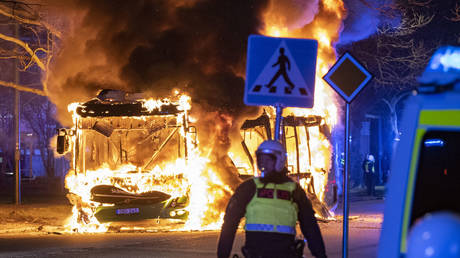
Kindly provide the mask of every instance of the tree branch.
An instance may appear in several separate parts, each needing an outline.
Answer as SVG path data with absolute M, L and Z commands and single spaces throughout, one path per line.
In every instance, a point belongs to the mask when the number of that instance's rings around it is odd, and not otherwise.
M 18 21 L 19 22 L 27 24 L 35 25 L 44 27 L 51 32 L 57 36 L 55 37 L 61 38 L 61 33 L 52 26 L 49 24 L 43 21 L 39 21 L 26 18 L 18 16 L 14 14 L 9 13 L 2 9 L 2 7 L 5 8 L 3 4 L 3 6 L 0 5 L 0 14 Z
M 34 51 L 30 48 L 28 44 L 23 41 L 13 37 L 8 36 L 2 33 L 0 33 L 0 39 L 6 40 L 7 41 L 12 42 L 24 48 L 25 51 L 30 55 L 32 60 L 43 70 L 41 71 L 46 71 L 46 68 L 42 61 L 35 55 Z
M 33 65 L 33 61 L 35 60 L 31 59 L 30 59 L 28 63 L 28 64 L 25 65 L 23 69 L 23 71 L 26 71 L 29 67 Z M 50 52 L 42 48 L 38 48 L 34 50 L 33 54 L 36 56 L 37 51 L 41 51 L 46 53 Z
M 454 22 L 459 22 L 460 20 L 460 4 L 458 3 L 456 3 L 455 8 L 451 10 L 451 11 L 453 15 L 453 17 L 444 17 L 447 19 Z
M 432 21 L 435 16 L 434 14 L 430 15 L 423 14 L 419 13 L 414 13 L 413 12 L 412 17 L 403 18 L 400 25 L 396 29 L 393 33 L 400 36 L 412 34 L 414 32 L 418 29 L 427 25 Z
M 375 10 L 384 15 L 391 18 L 395 18 L 397 16 L 396 14 L 397 6 L 394 4 L 390 2 L 386 3 L 385 1 L 380 5 L 375 5 L 375 6 L 369 3 L 368 0 L 359 0 L 363 5 L 370 9 Z
M 3 81 L 0 80 L 0 84 L 1 86 L 10 87 L 20 91 L 28 92 L 43 96 L 46 96 L 45 92 L 43 90 L 30 88 L 24 86 L 9 82 Z
M 417 6 L 421 6 L 421 7 L 429 5 L 432 1 L 433 0 L 409 0 L 408 3 L 408 4 Z

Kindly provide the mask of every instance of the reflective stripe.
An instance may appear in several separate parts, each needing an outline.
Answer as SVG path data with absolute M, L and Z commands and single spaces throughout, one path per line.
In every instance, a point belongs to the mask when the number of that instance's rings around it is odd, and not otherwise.
M 282 225 L 278 225 L 276 226 L 277 232 L 289 234 L 294 234 L 296 233 L 295 228 L 294 228 L 290 226 Z
M 248 231 L 257 231 L 272 232 L 276 232 L 295 235 L 296 232 L 294 227 L 283 225 L 277 225 L 275 231 L 275 226 L 270 224 L 246 224 L 245 229 Z
M 266 231 L 273 232 L 274 230 L 274 225 L 268 224 L 246 224 L 246 226 L 245 226 L 247 231 Z

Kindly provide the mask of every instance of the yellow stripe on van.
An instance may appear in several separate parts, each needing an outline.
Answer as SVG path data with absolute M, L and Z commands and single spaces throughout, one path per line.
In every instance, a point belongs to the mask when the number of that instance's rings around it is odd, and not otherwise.
M 460 110 L 423 110 L 420 112 L 419 125 L 426 125 L 447 126 L 460 126 Z
M 410 166 L 410 169 L 408 183 L 406 191 L 406 197 L 405 202 L 403 222 L 401 240 L 400 251 L 404 254 L 407 250 L 407 243 L 406 241 L 409 224 L 409 216 L 411 212 L 412 203 L 414 190 L 415 178 L 416 171 L 420 149 L 422 139 L 426 132 L 426 129 L 417 129 L 416 134 L 412 155 Z

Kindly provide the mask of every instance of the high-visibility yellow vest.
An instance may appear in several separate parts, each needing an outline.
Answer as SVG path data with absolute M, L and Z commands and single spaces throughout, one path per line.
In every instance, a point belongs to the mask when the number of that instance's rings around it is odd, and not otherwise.
M 288 182 L 281 184 L 267 183 L 264 189 L 264 183 L 261 182 L 259 178 L 253 178 L 256 185 L 256 192 L 254 196 L 247 206 L 245 215 L 246 219 L 245 231 L 273 232 L 296 235 L 295 227 L 297 220 L 298 209 L 297 205 L 293 200 L 292 194 L 296 187 L 296 182 Z
M 374 166 L 374 162 L 366 161 L 365 164 L 365 172 L 368 173 L 375 173 Z

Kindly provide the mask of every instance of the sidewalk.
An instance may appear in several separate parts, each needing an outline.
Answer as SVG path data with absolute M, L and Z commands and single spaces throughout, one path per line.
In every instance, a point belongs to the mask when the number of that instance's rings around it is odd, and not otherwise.
M 384 192 L 384 186 L 380 186 L 376 188 L 376 196 L 368 196 L 366 189 L 360 188 L 355 188 L 350 191 L 349 196 L 349 220 L 352 224 L 357 223 L 365 223 L 361 226 L 368 226 L 374 228 L 380 228 L 383 221 L 384 203 L 385 203 Z M 344 198 L 340 197 L 338 206 L 336 210 L 335 209 L 336 218 L 342 221 L 343 211 L 343 199 Z
M 70 216 L 72 211 L 72 207 L 65 197 L 61 195 L 34 195 L 31 193 L 24 196 L 20 205 L 14 204 L 14 197 L 10 195 L 0 195 L 0 234 L 50 232 L 48 233 L 63 231 L 67 220 Z

